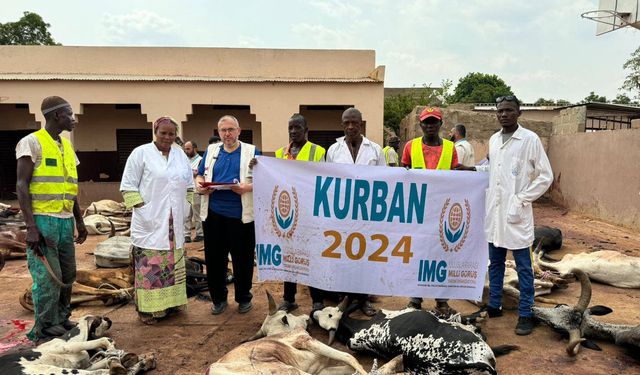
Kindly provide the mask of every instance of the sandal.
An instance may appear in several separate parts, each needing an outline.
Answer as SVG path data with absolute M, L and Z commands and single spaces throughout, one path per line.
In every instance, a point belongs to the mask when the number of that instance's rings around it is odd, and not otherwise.
M 139 318 L 143 324 L 148 325 L 153 325 L 157 323 L 158 321 L 152 314 L 142 313 L 139 312 L 138 315 Z

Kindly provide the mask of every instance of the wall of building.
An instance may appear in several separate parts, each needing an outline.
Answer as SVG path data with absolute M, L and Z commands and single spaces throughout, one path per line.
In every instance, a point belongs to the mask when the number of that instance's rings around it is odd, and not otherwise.
M 36 130 L 40 128 L 40 124 L 35 120 L 35 116 L 29 112 L 28 104 L 0 104 L 0 131 L 9 130 L 20 130 L 31 129 Z
M 604 131 L 588 133 L 578 133 L 570 135 L 555 135 L 550 138 L 549 156 L 554 172 L 555 181 L 551 189 L 551 196 L 554 201 L 568 208 L 620 225 L 640 229 L 640 174 L 637 166 L 640 159 L 640 129 Z
M 580 106 L 563 109 L 553 120 L 554 123 L 553 128 L 553 134 L 556 135 L 572 134 L 585 131 L 586 112 L 586 106 Z
M 116 109 L 115 104 L 84 104 L 82 114 L 77 115 L 78 124 L 73 131 L 73 141 L 76 151 L 117 151 L 116 134 L 116 129 L 143 129 L 147 128 L 151 132 L 151 123 L 146 121 L 146 116 L 141 113 L 139 109 Z

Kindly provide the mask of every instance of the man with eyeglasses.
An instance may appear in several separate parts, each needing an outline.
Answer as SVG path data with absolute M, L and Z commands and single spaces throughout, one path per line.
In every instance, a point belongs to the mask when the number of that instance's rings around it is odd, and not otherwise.
M 238 121 L 234 116 L 225 115 L 218 122 L 218 131 L 222 142 L 210 144 L 203 157 L 204 161 L 199 166 L 196 186 L 202 197 L 200 214 L 203 221 L 206 268 L 209 290 L 213 304 L 211 311 L 213 315 L 222 314 L 228 306 L 226 280 L 229 251 L 231 255 L 234 275 L 235 297 L 239 313 L 247 313 L 253 308 L 251 289 L 253 276 L 255 237 L 253 206 L 252 161 L 260 152 L 255 146 L 239 140 L 241 129 Z M 229 190 L 216 190 L 202 185 L 206 182 L 220 185 L 228 183 Z
M 454 169 L 458 164 L 458 156 L 453 142 L 440 137 L 440 130 L 443 123 L 442 118 L 442 111 L 437 107 L 427 107 L 420 113 L 420 126 L 424 136 L 415 138 L 405 144 L 401 161 L 404 167 L 414 169 L 425 169 L 448 170 Z M 448 305 L 448 299 L 436 299 L 436 306 L 434 312 L 441 316 L 449 316 L 457 312 Z M 412 297 L 406 307 L 420 309 L 423 299 L 419 297 Z
M 459 166 L 458 169 L 484 171 L 489 172 L 489 187 L 486 203 L 485 233 L 489 243 L 489 253 L 490 263 L 489 270 L 490 290 L 489 303 L 485 309 L 490 317 L 502 317 L 502 294 L 506 255 L 509 250 L 516 262 L 520 293 L 518 313 L 519 317 L 515 332 L 518 336 L 531 334 L 534 326 L 532 308 L 534 301 L 534 282 L 532 264 L 532 246 L 534 239 L 534 224 L 532 202 L 544 194 L 553 181 L 552 169 L 539 137 L 533 132 L 522 127 L 517 121 L 521 113 L 519 100 L 513 95 L 496 98 L 497 118 L 502 128 L 489 139 L 489 164 L 472 167 Z

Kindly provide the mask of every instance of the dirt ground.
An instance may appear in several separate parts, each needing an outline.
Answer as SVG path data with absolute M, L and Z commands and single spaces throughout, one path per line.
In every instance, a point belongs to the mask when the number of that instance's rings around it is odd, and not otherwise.
M 227 311 L 219 316 L 210 315 L 210 303 L 190 298 L 187 312 L 169 318 L 154 326 L 145 326 L 137 320 L 133 304 L 107 307 L 98 304 L 79 307 L 72 312 L 74 318 L 89 314 L 101 314 L 109 317 L 114 323 L 110 331 L 119 348 L 138 353 L 154 352 L 158 360 L 157 368 L 151 374 L 202 374 L 208 365 L 249 337 L 258 329 L 267 312 L 267 302 L 264 291 L 268 290 L 279 300 L 282 295 L 281 283 L 261 283 L 256 280 L 253 287 L 254 309 L 245 315 L 237 314 L 237 304 L 231 303 Z M 583 348 L 577 357 L 569 358 L 564 351 L 566 340 L 547 326 L 539 325 L 531 336 L 520 337 L 513 333 L 518 313 L 511 309 L 503 317 L 489 320 L 483 329 L 491 345 L 513 344 L 521 346 L 521 350 L 498 358 L 498 372 L 502 374 L 640 374 L 640 355 L 610 343 L 598 342 L 603 350 L 599 352 Z M 640 235 L 631 230 L 581 216 L 546 203 L 538 203 L 535 207 L 536 224 L 559 227 L 564 233 L 564 248 L 551 254 L 556 259 L 564 254 L 605 249 L 620 251 L 632 256 L 640 256 Z M 18 302 L 18 296 L 31 284 L 25 260 L 10 260 L 0 274 L 0 339 L 12 334 L 23 335 L 20 324 L 29 324 L 33 318 L 31 313 L 23 309 Z M 640 324 L 640 289 L 621 289 L 594 283 L 592 304 L 602 304 L 613 308 L 614 313 L 599 318 L 604 321 L 632 324 Z M 78 269 L 95 269 L 91 253 L 97 244 L 107 236 L 90 236 L 86 243 L 77 247 Z M 552 297 L 569 304 L 575 303 L 579 294 L 579 284 L 572 284 L 569 288 L 555 293 Z M 406 298 L 380 297 L 375 306 L 390 309 L 400 309 L 406 305 Z M 301 307 L 295 313 L 309 313 L 311 303 L 307 288 L 299 287 L 297 301 Z M 466 314 L 478 309 L 467 301 L 452 301 L 451 306 Z M 189 256 L 204 256 L 201 250 L 202 242 L 187 246 Z M 311 327 L 313 337 L 326 342 L 328 335 L 317 327 Z M 370 368 L 372 357 L 356 355 L 366 368 Z M 333 344 L 337 348 L 348 351 L 342 344 Z M 424 306 L 429 307 L 434 302 L 426 299 Z

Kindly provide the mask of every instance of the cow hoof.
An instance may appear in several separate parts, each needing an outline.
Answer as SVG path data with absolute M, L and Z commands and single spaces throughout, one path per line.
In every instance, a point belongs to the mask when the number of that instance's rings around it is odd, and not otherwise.
M 130 368 L 140 361 L 140 360 L 139 356 L 133 353 L 126 353 L 121 357 L 120 361 L 122 365 L 126 368 Z
M 109 374 L 112 375 L 127 375 L 127 370 L 120 362 L 118 358 L 113 358 L 108 362 L 109 368 Z

